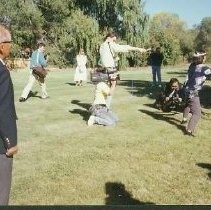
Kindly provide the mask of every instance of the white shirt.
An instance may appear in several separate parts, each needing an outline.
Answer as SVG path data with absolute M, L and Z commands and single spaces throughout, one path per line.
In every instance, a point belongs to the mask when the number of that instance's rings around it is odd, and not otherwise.
M 0 62 L 4 65 L 5 65 L 4 61 L 0 58 Z
M 80 66 L 85 66 L 87 62 L 87 56 L 85 55 L 77 55 L 76 59 L 77 61 L 77 65 Z
M 133 47 L 129 45 L 120 45 L 114 42 L 109 42 L 106 40 L 100 47 L 100 59 L 102 66 L 107 67 L 112 67 L 110 68 L 116 67 L 115 54 L 115 53 L 120 52 L 127 52 L 131 50 L 138 50 L 142 52 L 144 52 L 147 50 L 143 48 Z

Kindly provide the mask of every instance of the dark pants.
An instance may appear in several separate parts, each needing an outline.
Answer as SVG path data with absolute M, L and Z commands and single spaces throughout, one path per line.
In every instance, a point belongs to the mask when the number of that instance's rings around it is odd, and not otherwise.
M 190 100 L 185 108 L 183 113 L 183 117 L 187 119 L 188 118 L 188 114 L 191 113 L 192 115 L 190 119 L 186 129 L 189 131 L 193 132 L 197 125 L 200 119 L 201 115 L 201 109 L 200 100 L 198 96 L 196 96 L 191 99 Z
M 10 193 L 11 185 L 12 172 L 13 158 L 9 158 L 4 154 L 0 154 L 0 205 L 8 205 L 9 201 L 9 197 Z

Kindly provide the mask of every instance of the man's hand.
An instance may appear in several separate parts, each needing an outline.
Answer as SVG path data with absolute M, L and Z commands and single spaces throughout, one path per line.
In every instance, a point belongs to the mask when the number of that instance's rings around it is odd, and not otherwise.
M 16 146 L 12 147 L 11 148 L 7 150 L 6 154 L 7 156 L 11 156 L 17 153 L 18 151 L 18 147 Z
M 166 97 L 165 100 L 168 101 L 171 99 L 168 97 Z
M 151 49 L 151 48 L 146 49 L 144 48 L 138 48 L 138 51 L 142 53 L 144 53 L 152 50 Z

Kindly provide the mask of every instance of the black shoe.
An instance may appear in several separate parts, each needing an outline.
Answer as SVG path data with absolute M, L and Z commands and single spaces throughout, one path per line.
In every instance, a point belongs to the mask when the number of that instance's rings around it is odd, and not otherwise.
M 32 92 L 34 91 L 30 91 L 28 95 L 28 97 L 33 97 L 37 95 L 38 93 L 38 91 Z
M 183 120 L 182 119 L 181 124 L 183 124 L 187 123 L 187 120 Z
M 185 134 L 186 135 L 193 137 L 195 137 L 195 135 L 192 135 L 194 134 L 190 131 L 186 131 Z
M 19 102 L 25 102 L 27 100 L 25 98 L 21 97 L 19 98 Z

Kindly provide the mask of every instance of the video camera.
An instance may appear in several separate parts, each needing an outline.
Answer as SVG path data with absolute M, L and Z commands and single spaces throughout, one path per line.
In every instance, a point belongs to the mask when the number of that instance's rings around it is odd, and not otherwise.
M 112 69 L 112 70 L 108 68 L 105 68 L 101 66 L 97 66 L 91 71 L 90 76 L 90 78 L 91 82 L 95 83 L 102 82 L 113 81 L 120 80 L 120 76 L 117 70 L 116 69 Z M 115 75 L 113 78 L 112 75 Z

